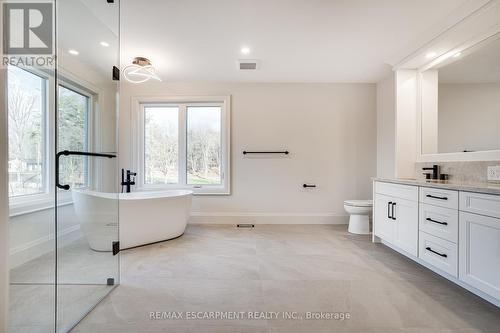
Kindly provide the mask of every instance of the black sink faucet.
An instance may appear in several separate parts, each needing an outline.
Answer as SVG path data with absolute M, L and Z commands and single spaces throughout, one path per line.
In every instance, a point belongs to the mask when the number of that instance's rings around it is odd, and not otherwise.
M 440 179 L 440 166 L 438 165 L 434 165 L 431 167 L 425 167 L 421 169 L 425 171 L 430 170 L 432 170 L 432 174 L 431 177 L 432 180 L 436 180 Z
M 131 186 L 134 185 L 135 185 L 135 176 L 138 174 L 134 172 L 129 171 L 131 170 L 126 170 L 126 178 L 125 175 L 125 171 L 123 168 L 121 171 L 121 178 L 122 194 L 123 192 L 123 188 L 125 185 L 126 191 L 124 192 L 129 193 L 131 192 Z

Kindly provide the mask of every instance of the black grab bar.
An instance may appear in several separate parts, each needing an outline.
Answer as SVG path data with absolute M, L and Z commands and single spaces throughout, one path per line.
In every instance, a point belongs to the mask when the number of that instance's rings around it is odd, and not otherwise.
M 61 185 L 59 182 L 59 161 L 61 156 L 68 156 L 72 155 L 81 156 L 105 157 L 110 158 L 116 158 L 116 155 L 112 154 L 98 153 L 85 152 L 75 151 L 64 150 L 57 153 L 56 158 L 55 172 L 56 172 L 56 187 L 64 190 L 68 190 L 70 189 L 70 185 Z

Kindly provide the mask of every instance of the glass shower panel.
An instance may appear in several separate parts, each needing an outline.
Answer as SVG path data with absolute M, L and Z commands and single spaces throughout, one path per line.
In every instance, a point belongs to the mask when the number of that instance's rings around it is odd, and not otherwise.
M 12 333 L 17 332 L 55 332 L 55 239 L 54 216 L 54 193 L 50 189 L 49 165 L 51 157 L 47 148 L 53 141 L 48 134 L 51 128 L 47 120 L 52 110 L 49 103 L 49 87 L 54 77 L 43 68 L 8 66 L 7 71 L 7 83 L 9 154 L 9 210 L 10 214 L 9 225 L 9 254 L 10 276 L 9 297 L 10 301 L 8 331 Z
M 53 2 L 49 0 L 44 2 L 28 1 L 2 1 L 2 24 L 9 27 L 9 39 L 4 39 L 4 59 L 9 58 L 9 65 L 2 69 L 1 80 L 5 79 L 8 128 L 8 180 L 9 214 L 8 240 L 9 246 L 9 310 L 7 328 L 10 333 L 25 332 L 55 332 L 55 293 L 56 289 L 55 262 L 55 243 L 56 235 L 54 221 L 55 212 L 52 169 L 54 137 L 52 135 L 54 122 L 49 121 L 54 109 L 54 94 L 50 88 L 54 81 L 54 50 L 52 46 L 54 32 L 50 25 L 53 14 Z M 24 35 L 24 26 L 18 22 L 29 13 L 37 13 L 46 20 L 44 33 L 37 32 L 41 42 L 35 47 L 28 41 L 16 38 Z
M 57 289 L 56 318 L 57 332 L 65 332 L 71 329 L 119 283 L 119 255 L 113 253 L 113 246 L 118 240 L 118 209 L 117 120 L 117 105 L 118 81 L 113 80 L 113 66 L 118 66 L 119 56 L 119 1 L 63 0 L 56 3 L 57 39 L 58 60 L 57 65 L 57 75 L 54 89 L 57 93 L 56 130 L 56 149 L 57 153 L 56 171 L 57 193 L 56 225 L 57 233 L 56 271 Z

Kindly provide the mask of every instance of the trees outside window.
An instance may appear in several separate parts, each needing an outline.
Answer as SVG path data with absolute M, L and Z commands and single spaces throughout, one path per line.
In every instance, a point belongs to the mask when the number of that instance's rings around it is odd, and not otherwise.
M 87 96 L 59 84 L 58 93 L 58 117 L 57 121 L 58 127 L 58 150 L 88 151 L 89 142 L 88 141 L 88 131 L 90 98 Z M 89 170 L 88 164 L 89 162 L 88 157 L 78 156 L 72 156 L 61 159 L 60 164 L 61 183 L 70 184 L 71 188 L 86 187 L 89 182 L 88 170 Z
M 47 80 L 37 75 L 14 66 L 8 66 L 8 114 L 9 158 L 8 162 L 9 182 L 9 196 L 12 197 L 42 193 L 45 192 L 46 179 L 45 174 L 45 124 L 46 110 L 45 95 Z
M 145 143 L 144 147 L 145 155 L 145 183 L 150 184 L 178 184 L 178 157 L 179 143 L 178 136 L 179 132 L 178 125 L 178 121 L 179 107 L 146 107 L 144 113 L 145 121 Z
M 187 184 L 221 184 L 221 107 L 187 106 Z

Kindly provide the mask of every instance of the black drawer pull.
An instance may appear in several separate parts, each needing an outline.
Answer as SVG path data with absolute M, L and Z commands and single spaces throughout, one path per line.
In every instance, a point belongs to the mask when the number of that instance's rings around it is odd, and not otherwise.
M 391 216 L 392 220 L 396 220 L 395 212 L 396 202 L 392 203 L 392 209 Z
M 426 197 L 435 199 L 444 200 L 448 200 L 448 198 L 446 197 L 432 196 L 434 195 L 427 194 Z
M 426 251 L 427 250 L 433 253 L 445 258 L 448 257 L 447 254 L 443 254 L 433 250 L 432 249 L 431 247 L 426 247 Z
M 392 219 L 391 214 L 391 208 L 392 202 L 389 202 L 388 205 L 388 219 Z
M 426 218 L 426 220 L 434 223 L 444 225 L 448 225 L 448 223 L 446 222 L 442 222 L 434 220 L 431 218 Z

